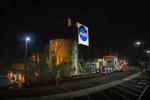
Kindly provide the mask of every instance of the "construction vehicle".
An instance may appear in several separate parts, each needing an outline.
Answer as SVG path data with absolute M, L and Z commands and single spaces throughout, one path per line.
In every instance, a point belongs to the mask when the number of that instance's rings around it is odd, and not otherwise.
M 102 74 L 106 75 L 112 73 L 116 71 L 121 71 L 125 72 L 128 71 L 128 66 L 127 62 L 123 59 L 119 59 L 118 57 L 114 56 L 104 56 L 100 59 L 96 59 L 90 62 L 87 62 L 86 65 L 86 71 L 88 72 L 92 72 L 92 73 L 96 72 L 94 73 L 100 72 Z

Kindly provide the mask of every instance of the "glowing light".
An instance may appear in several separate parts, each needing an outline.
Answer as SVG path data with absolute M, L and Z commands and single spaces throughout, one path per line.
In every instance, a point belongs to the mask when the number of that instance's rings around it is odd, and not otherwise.
M 19 81 L 23 80 L 22 79 L 22 74 L 19 74 L 18 77 Z
M 24 82 L 25 84 L 25 76 L 23 75 L 21 80 L 23 84 Z
M 150 50 L 146 50 L 146 53 L 149 54 L 150 52 Z
M 142 44 L 141 41 L 137 41 L 135 44 L 137 45 L 141 45 Z
M 30 41 L 30 37 L 26 37 L 26 40 L 27 42 Z
M 39 75 L 38 72 L 35 72 L 35 76 L 37 77 Z

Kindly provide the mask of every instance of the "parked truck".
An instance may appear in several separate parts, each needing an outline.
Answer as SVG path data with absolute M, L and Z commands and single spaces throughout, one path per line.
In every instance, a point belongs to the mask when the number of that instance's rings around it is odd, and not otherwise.
M 92 61 L 88 62 L 86 62 L 86 71 L 89 72 L 94 72 L 92 73 L 96 72 L 95 73 L 99 72 L 103 74 L 108 74 L 112 73 L 116 71 L 121 71 L 125 72 L 128 71 L 128 65 L 125 59 L 119 59 L 118 57 L 114 56 L 103 56 L 102 58 L 96 59 Z

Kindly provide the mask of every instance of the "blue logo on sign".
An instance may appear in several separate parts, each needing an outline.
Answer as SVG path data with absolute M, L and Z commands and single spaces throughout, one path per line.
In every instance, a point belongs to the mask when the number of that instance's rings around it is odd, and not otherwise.
M 87 40 L 88 36 L 86 28 L 84 26 L 80 26 L 79 29 L 79 34 L 82 40 L 85 41 Z

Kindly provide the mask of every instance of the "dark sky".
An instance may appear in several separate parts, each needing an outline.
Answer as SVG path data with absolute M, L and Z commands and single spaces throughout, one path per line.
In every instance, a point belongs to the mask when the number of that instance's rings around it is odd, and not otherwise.
M 33 39 L 30 44 L 30 49 L 35 48 L 41 48 L 45 47 L 48 42 L 55 33 L 56 35 L 56 31 L 60 31 L 64 24 L 67 20 L 67 17 L 71 17 L 75 21 L 77 21 L 89 27 L 90 41 L 90 47 L 88 48 L 95 48 L 95 51 L 92 49 L 92 52 L 96 52 L 102 51 L 106 49 L 111 49 L 117 52 L 121 52 L 126 53 L 132 51 L 133 43 L 137 40 L 141 40 L 145 42 L 145 46 L 148 46 L 150 41 L 149 39 L 150 35 L 150 7 L 145 3 L 138 2 L 120 3 L 115 3 L 107 1 L 105 2 L 97 2 L 90 0 L 90 2 L 80 2 L 76 1 L 76 0 L 62 3 L 49 1 L 50 2 L 44 2 L 43 0 L 34 2 L 30 1 L 22 1 L 6 0 L 0 3 L 0 13 L 1 11 L 0 20 L 0 32 L 1 36 L 0 38 L 1 52 L 0 56 L 14 54 L 10 56 L 14 56 L 24 53 L 24 43 L 23 38 L 26 34 L 31 35 Z

